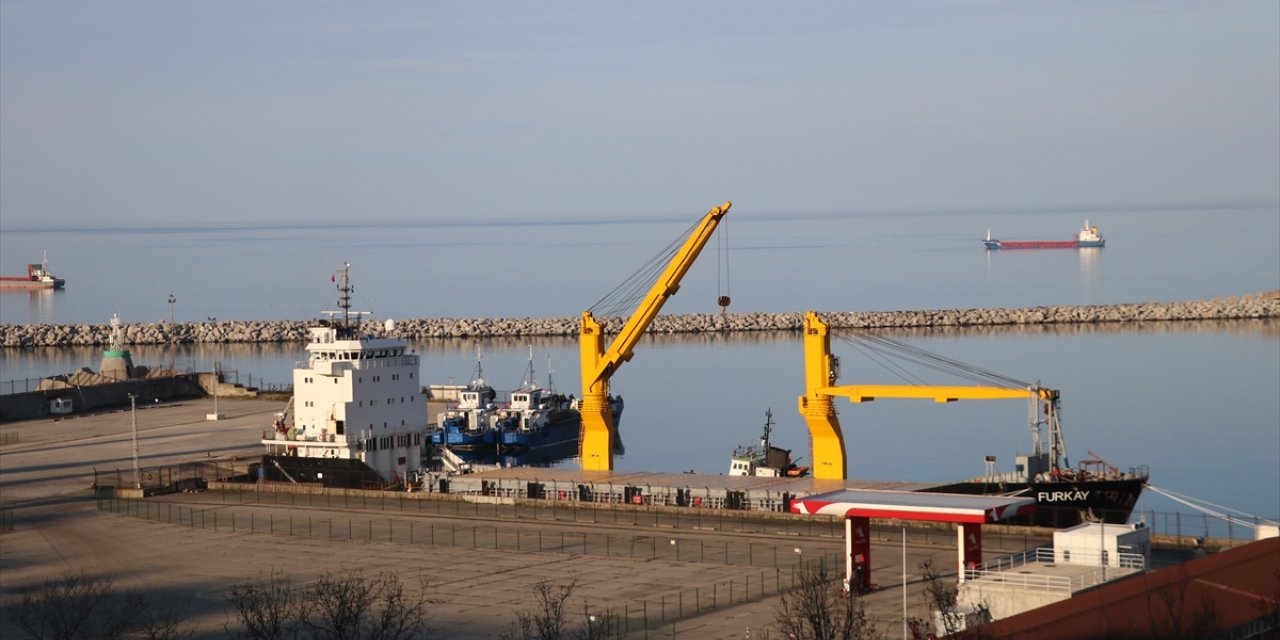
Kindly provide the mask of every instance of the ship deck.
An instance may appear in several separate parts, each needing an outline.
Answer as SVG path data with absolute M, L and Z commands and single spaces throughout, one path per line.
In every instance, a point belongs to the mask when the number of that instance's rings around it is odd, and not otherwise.
M 452 477 L 452 486 L 464 490 L 467 485 L 486 482 L 503 484 L 536 482 L 549 486 L 600 486 L 605 485 L 643 488 L 646 495 L 663 495 L 680 490 L 697 490 L 711 494 L 729 492 L 785 494 L 795 497 L 848 489 L 896 491 L 921 491 L 940 486 L 947 483 L 857 479 L 819 479 L 811 477 L 784 477 L 730 476 L 719 474 L 677 473 L 644 471 L 591 471 L 561 468 L 511 467 Z

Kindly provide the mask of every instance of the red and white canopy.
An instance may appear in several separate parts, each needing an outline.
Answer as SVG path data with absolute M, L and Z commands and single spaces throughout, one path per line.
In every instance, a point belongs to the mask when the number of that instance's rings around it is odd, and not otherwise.
M 1031 498 L 1001 497 L 922 492 L 846 489 L 797 499 L 792 502 L 791 512 L 801 514 L 841 515 L 847 517 L 892 518 L 910 520 L 967 523 L 993 523 L 1027 513 L 1035 507 L 1035 500 Z

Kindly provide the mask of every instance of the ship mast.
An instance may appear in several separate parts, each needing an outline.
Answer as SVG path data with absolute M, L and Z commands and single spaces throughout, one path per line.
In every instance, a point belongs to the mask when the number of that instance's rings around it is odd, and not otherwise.
M 336 275 L 337 289 L 339 293 L 338 303 L 339 311 L 324 311 L 328 315 L 331 323 L 337 331 L 340 337 L 349 337 L 355 334 L 357 324 L 361 316 L 369 312 L 351 312 L 351 294 L 354 290 L 354 286 L 350 284 L 349 275 L 350 262 L 344 262 L 343 266 Z M 341 320 L 334 320 L 340 314 Z
M 341 269 L 337 287 L 339 292 L 338 306 L 342 310 L 343 316 L 342 322 L 344 326 L 350 325 L 350 294 L 353 289 L 350 284 L 349 279 L 349 262 L 344 262 L 343 268 Z

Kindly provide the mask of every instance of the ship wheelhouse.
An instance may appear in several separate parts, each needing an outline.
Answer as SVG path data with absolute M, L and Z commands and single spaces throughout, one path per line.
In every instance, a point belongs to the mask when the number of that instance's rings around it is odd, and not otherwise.
M 269 455 L 358 460 L 370 468 L 387 484 L 407 482 L 422 468 L 421 449 L 426 432 L 426 400 L 418 377 L 420 356 L 407 351 L 403 339 L 362 334 L 360 324 L 349 319 L 342 321 L 324 321 L 309 329 L 308 359 L 295 364 L 293 372 L 294 396 L 293 426 L 262 440 Z M 344 306 L 344 317 L 351 315 Z

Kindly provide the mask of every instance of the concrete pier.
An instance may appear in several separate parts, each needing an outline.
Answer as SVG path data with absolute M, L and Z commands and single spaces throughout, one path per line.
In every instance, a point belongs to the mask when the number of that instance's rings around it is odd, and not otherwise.
M 849 328 L 991 327 L 1274 318 L 1280 317 L 1280 291 L 1191 302 L 1146 302 L 1130 304 L 1053 306 L 1025 308 L 894 311 L 820 311 L 832 329 Z M 255 343 L 305 342 L 311 320 L 194 322 L 190 323 L 145 323 L 126 325 L 128 344 Z M 553 318 L 437 318 L 396 320 L 395 335 L 411 340 L 448 338 L 557 337 L 577 336 L 579 325 L 578 317 Z M 719 334 L 743 332 L 799 332 L 803 327 L 803 312 L 780 313 L 759 312 L 751 313 L 659 315 L 649 329 L 649 334 Z M 0 325 L 0 347 L 96 346 L 109 344 L 111 327 L 107 324 L 35 325 Z M 368 333 L 378 335 L 384 331 L 382 320 L 366 322 Z M 604 323 L 606 331 L 617 331 L 623 319 L 610 318 Z

